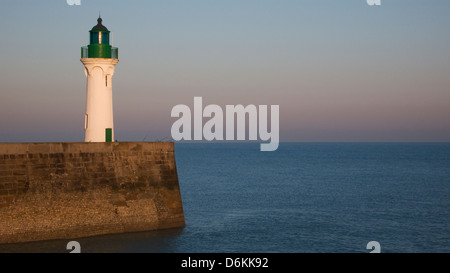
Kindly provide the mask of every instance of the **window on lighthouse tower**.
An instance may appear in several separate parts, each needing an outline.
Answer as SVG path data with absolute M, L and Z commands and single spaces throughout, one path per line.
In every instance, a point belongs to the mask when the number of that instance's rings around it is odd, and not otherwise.
M 106 75 L 105 80 L 106 87 L 111 87 L 111 75 L 107 74 L 109 75 Z

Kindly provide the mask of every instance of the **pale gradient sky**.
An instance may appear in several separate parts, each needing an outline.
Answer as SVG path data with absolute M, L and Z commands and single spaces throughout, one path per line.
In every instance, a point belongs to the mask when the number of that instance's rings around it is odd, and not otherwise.
M 119 47 L 120 60 L 113 79 L 115 134 L 118 141 L 142 141 L 148 133 L 146 141 L 170 138 L 170 129 L 175 119 L 170 117 L 172 106 L 186 104 L 193 108 L 193 96 L 202 96 L 205 104 L 233 104 L 280 105 L 280 141 L 450 141 L 450 0 L 383 0 L 380 7 L 369 7 L 364 0 L 159 0 L 155 1 L 121 0 L 82 0 L 82 6 L 68 6 L 65 0 L 13 0 L 0 2 L 0 142 L 83 141 L 86 92 L 86 80 L 80 60 L 80 47 L 88 44 L 89 32 L 101 11 L 104 25 L 114 32 L 114 46 Z

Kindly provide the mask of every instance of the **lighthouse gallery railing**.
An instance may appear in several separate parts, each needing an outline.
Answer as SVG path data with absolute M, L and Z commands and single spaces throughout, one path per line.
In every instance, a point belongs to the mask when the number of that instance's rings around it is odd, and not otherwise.
M 89 58 L 88 47 L 86 46 L 82 47 L 81 48 L 81 58 Z M 118 48 L 116 47 L 112 47 L 111 50 L 111 59 L 118 59 Z

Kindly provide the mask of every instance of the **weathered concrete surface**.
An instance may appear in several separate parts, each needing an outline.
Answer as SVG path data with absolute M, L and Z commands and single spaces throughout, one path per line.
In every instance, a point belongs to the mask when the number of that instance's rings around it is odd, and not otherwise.
M 176 167 L 173 143 L 151 143 L 126 142 L 122 143 L 22 143 L 0 144 L 0 244 L 55 239 L 68 239 L 106 234 L 143 231 L 179 227 L 183 227 L 185 223 Z

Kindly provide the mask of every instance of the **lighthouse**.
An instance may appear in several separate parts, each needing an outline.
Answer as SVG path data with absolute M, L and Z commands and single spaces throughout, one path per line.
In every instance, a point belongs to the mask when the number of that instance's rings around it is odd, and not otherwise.
M 90 31 L 90 45 L 81 48 L 81 61 L 84 65 L 85 74 L 87 78 L 87 93 L 85 120 L 85 142 L 113 142 L 114 138 L 113 109 L 112 90 L 112 80 L 115 70 L 115 65 L 119 62 L 118 57 L 118 48 L 112 47 L 110 43 L 110 31 L 102 24 L 102 20 L 99 16 L 98 22 Z

